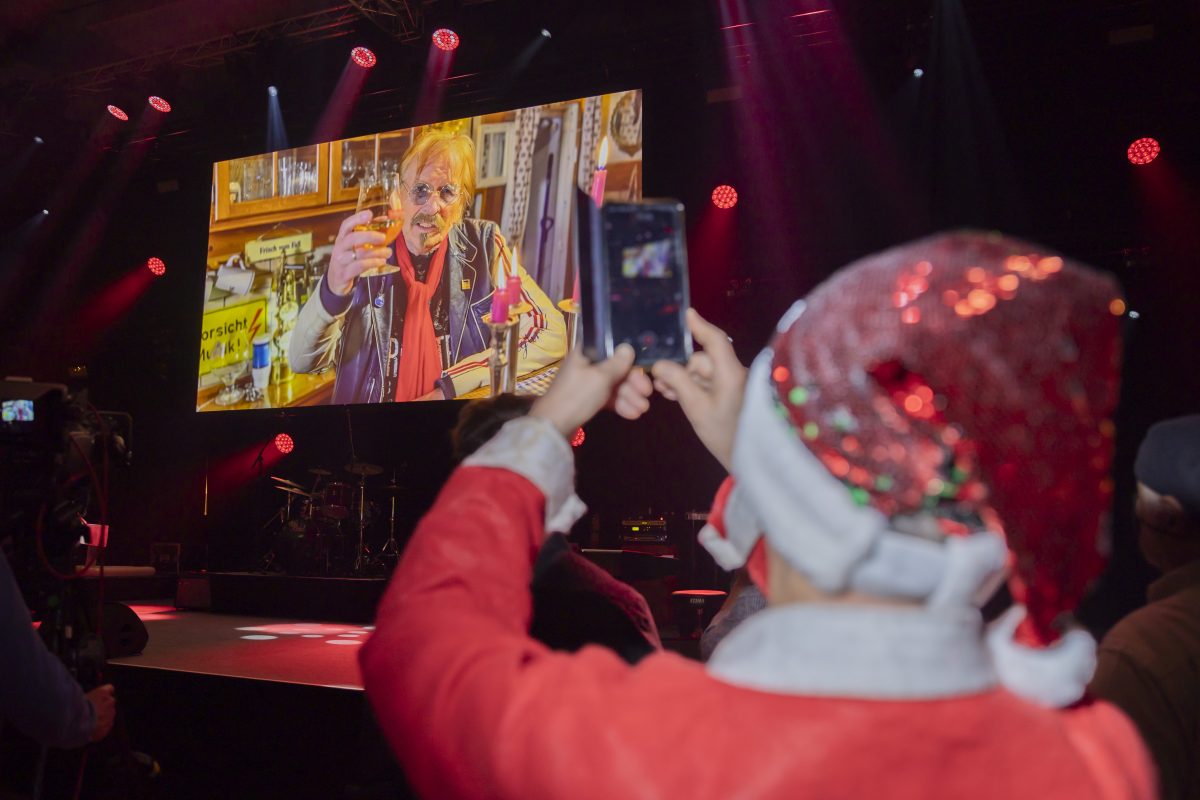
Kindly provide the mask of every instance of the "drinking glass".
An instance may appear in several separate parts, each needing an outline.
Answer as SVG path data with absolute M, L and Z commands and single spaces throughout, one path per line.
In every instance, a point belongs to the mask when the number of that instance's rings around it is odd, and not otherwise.
M 214 374 L 223 381 L 224 387 L 217 395 L 214 401 L 218 406 L 230 406 L 243 401 L 243 390 L 236 385 L 238 380 L 246 371 L 250 358 L 250 342 L 243 336 L 235 339 L 218 341 L 214 347 L 214 357 L 220 361 L 219 365 L 213 369 Z
M 356 231 L 370 230 L 384 233 L 386 237 L 385 246 L 394 242 L 399 234 L 402 222 L 399 217 L 400 201 L 398 176 L 393 173 L 380 172 L 378 177 L 372 175 L 361 182 L 356 212 L 371 211 L 372 217 L 368 224 L 354 226 Z M 399 268 L 391 264 L 385 264 L 380 267 L 362 272 L 362 276 L 379 276 L 397 272 Z

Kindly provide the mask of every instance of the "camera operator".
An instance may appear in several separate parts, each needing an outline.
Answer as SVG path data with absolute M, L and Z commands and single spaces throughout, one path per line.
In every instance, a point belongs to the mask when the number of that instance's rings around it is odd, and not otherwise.
M 0 724 L 10 724 L 42 745 L 67 749 L 102 740 L 112 730 L 115 714 L 115 699 L 113 685 L 105 684 L 85 693 L 60 660 L 49 652 L 33 628 L 26 605 L 6 558 L 0 555 Z

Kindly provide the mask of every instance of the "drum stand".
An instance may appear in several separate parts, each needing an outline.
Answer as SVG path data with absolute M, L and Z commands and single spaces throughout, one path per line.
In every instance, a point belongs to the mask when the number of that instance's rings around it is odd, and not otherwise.
M 271 542 L 258 562 L 257 572 L 267 573 L 284 569 L 275 551 L 274 540 L 279 531 L 274 531 L 270 534 Z M 266 531 L 276 525 L 281 529 L 286 526 L 290 519 L 291 499 L 289 494 L 286 505 L 274 512 L 264 525 L 260 529 L 260 536 L 262 531 Z
M 366 475 L 360 475 L 359 488 L 359 508 L 358 543 L 354 563 L 353 571 L 356 576 L 361 576 L 368 563 L 370 552 L 365 542 L 365 513 L 366 509 L 365 496 L 365 481 Z
M 386 542 L 377 555 L 377 559 L 382 565 L 386 558 L 394 561 L 398 561 L 399 555 L 399 547 L 395 535 L 396 512 L 397 500 L 396 495 L 393 491 L 391 499 L 391 505 L 389 523 L 389 536 Z

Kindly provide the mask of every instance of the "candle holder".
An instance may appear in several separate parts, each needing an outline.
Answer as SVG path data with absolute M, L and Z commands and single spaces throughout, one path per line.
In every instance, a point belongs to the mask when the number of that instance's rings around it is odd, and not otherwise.
M 490 385 L 490 396 L 516 392 L 519 345 L 519 315 L 509 315 L 504 322 L 494 323 L 490 313 L 483 316 L 484 323 L 488 325 L 490 332 L 490 344 L 488 360 Z
M 559 310 L 563 312 L 566 324 L 566 352 L 569 353 L 578 345 L 580 332 L 579 321 L 579 303 L 571 298 L 566 298 L 556 303 Z

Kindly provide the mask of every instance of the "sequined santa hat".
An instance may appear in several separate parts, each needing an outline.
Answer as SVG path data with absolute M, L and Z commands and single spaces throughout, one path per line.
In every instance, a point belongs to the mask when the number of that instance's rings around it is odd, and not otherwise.
M 724 500 L 720 521 L 702 531 L 701 540 L 726 569 L 761 555 L 761 536 L 795 569 L 827 593 L 853 590 L 940 606 L 980 603 L 1006 567 L 1016 606 L 990 634 L 998 675 L 1009 688 L 1046 705 L 1066 705 L 1079 699 L 1094 667 L 1094 641 L 1084 632 L 1063 622 L 1104 566 L 1104 521 L 1111 499 L 1110 469 L 1118 384 L 1120 295 L 1113 280 L 1035 245 L 995 234 L 958 232 L 927 238 L 862 259 L 839 271 L 783 316 L 774 340 L 752 365 L 733 457 L 734 490 Z

